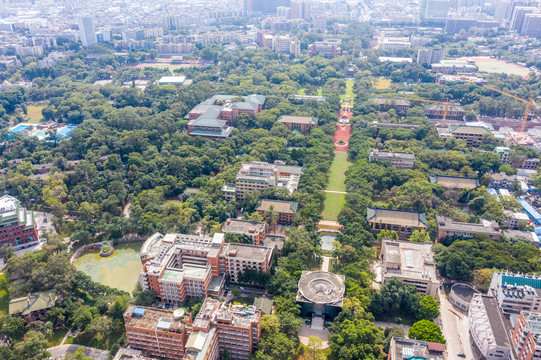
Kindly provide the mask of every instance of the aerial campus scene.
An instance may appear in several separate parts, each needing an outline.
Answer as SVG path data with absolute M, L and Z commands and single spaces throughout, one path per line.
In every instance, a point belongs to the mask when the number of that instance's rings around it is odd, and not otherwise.
M 326 360 L 541 360 L 541 2 L 534 0 L 67 0 L 2 0 L 0 8 L 0 360 Z

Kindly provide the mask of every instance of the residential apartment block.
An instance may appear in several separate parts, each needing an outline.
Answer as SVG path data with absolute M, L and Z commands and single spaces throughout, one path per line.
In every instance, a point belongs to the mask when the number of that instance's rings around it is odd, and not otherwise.
M 384 162 L 389 162 L 390 165 L 399 169 L 413 169 L 415 161 L 415 154 L 407 152 L 382 151 L 378 150 L 370 150 L 369 155 L 369 162 L 377 161 Z
M 482 295 L 477 293 L 473 295 L 468 312 L 469 324 L 469 330 L 474 342 L 484 359 L 489 360 L 507 360 L 511 359 L 511 345 L 504 322 L 495 300 L 492 296 Z
M 124 314 L 125 329 L 130 348 L 139 350 L 145 355 L 168 360 L 217 360 L 227 348 L 232 359 L 245 360 L 256 350 L 261 334 L 261 311 L 254 306 L 249 306 L 226 304 L 214 299 L 207 298 L 202 305 L 200 310 L 194 319 L 182 309 L 168 310 L 130 305 Z
M 452 137 L 462 140 L 466 142 L 467 146 L 478 147 L 482 141 L 483 135 L 490 133 L 486 128 L 480 126 L 452 125 L 449 128 Z
M 251 239 L 254 245 L 259 245 L 264 238 L 266 233 L 265 223 L 257 221 L 253 221 L 238 219 L 233 219 L 231 218 L 226 220 L 225 224 L 222 228 L 222 232 L 225 234 L 230 233 L 247 236 Z
M 394 276 L 401 279 L 406 283 L 415 287 L 421 295 L 429 295 L 436 297 L 440 282 L 437 278 L 431 243 L 418 243 L 403 241 L 383 240 L 381 250 L 383 282 Z
M 8 195 L 0 197 L 0 246 L 11 245 L 17 250 L 31 245 L 38 242 L 38 235 L 37 226 L 34 217 L 34 213 L 23 207 L 17 199 Z
M 164 235 L 157 233 L 147 239 L 141 248 L 140 255 L 143 266 L 141 273 L 141 278 L 144 290 L 153 290 L 161 301 L 175 304 L 184 301 L 189 297 L 195 297 L 219 294 L 228 275 L 233 281 L 238 281 L 239 273 L 249 269 L 266 272 L 270 269 L 273 249 L 254 245 L 234 243 L 225 243 L 224 234 L 218 233 L 211 237 L 177 234 L 170 234 Z
M 372 232 L 378 233 L 382 230 L 394 231 L 398 234 L 400 239 L 406 240 L 411 235 L 414 230 L 426 230 L 428 227 L 425 213 L 417 212 L 378 208 L 367 208 L 367 221 Z
M 277 122 L 283 123 L 289 130 L 293 131 L 297 131 L 305 135 L 311 131 L 312 129 L 317 127 L 318 123 L 318 119 L 314 117 L 302 116 L 283 115 L 278 118 Z
M 256 210 L 261 216 L 265 217 L 268 213 L 272 211 L 276 213 L 276 220 L 277 224 L 284 225 L 291 225 L 295 216 L 296 216 L 298 209 L 298 202 L 291 201 L 287 201 L 273 200 L 263 199 L 257 204 Z
M 537 313 L 522 311 L 520 315 L 514 327 L 514 328 L 511 340 L 516 353 L 518 360 L 534 360 L 541 359 L 541 313 Z
M 243 201 L 246 193 L 257 191 L 261 191 L 269 187 L 276 187 L 280 189 L 287 189 L 290 194 L 297 190 L 302 172 L 302 167 L 287 165 L 283 162 L 277 161 L 272 164 L 265 162 L 261 162 L 243 163 L 238 173 L 234 184 L 225 184 L 222 190 L 225 199 L 229 200 L 234 197 L 239 201 Z
M 417 63 L 422 64 L 426 64 L 430 65 L 433 64 L 438 63 L 444 59 L 445 53 L 445 49 L 441 48 L 440 49 L 436 48 L 426 48 L 422 49 L 419 49 L 418 52 L 417 59 Z
M 522 311 L 535 312 L 541 312 L 541 277 L 503 272 L 497 272 L 493 274 L 490 286 L 490 292 L 495 298 L 502 313 L 507 314 L 518 314 Z
M 495 221 L 483 220 L 478 224 L 457 222 L 448 217 L 440 215 L 436 215 L 438 230 L 436 241 L 439 241 L 444 238 L 453 236 L 467 238 L 472 238 L 477 234 L 487 234 L 491 240 L 499 240 L 501 236 L 498 224 Z

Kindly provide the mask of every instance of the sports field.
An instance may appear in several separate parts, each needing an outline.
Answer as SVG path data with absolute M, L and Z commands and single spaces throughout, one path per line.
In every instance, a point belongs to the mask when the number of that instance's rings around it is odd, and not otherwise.
M 42 118 L 43 120 L 42 110 L 46 107 L 43 105 L 32 105 L 27 107 L 27 114 L 30 118 L 29 122 L 35 124 L 39 124 L 41 120 Z
M 505 61 L 488 57 L 471 57 L 467 58 L 463 58 L 460 60 L 470 60 L 474 61 L 480 72 L 493 73 L 501 73 L 511 75 L 516 75 L 526 77 L 529 75 L 529 69 L 523 66 L 515 64 L 509 63 Z

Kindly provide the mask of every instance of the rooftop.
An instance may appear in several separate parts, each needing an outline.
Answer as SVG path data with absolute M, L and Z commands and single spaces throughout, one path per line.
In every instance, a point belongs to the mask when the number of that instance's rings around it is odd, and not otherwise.
M 469 233 L 483 233 L 489 235 L 499 235 L 499 227 L 496 222 L 482 219 L 480 224 L 475 224 L 471 223 L 455 222 L 451 218 L 444 216 L 436 215 L 436 220 L 438 225 L 438 229 L 442 231 L 458 232 Z
M 303 271 L 298 284 L 298 288 L 297 301 L 331 305 L 333 306 L 342 307 L 344 294 L 345 294 L 345 275 L 339 275 L 324 271 Z
M 476 188 L 479 184 L 477 178 L 462 177 L 442 175 L 438 175 L 430 177 L 431 183 L 439 184 L 446 188 L 452 188 L 459 189 L 468 188 L 472 189 Z
M 489 132 L 486 128 L 479 126 L 456 125 L 451 125 L 449 128 L 451 133 L 460 133 L 476 135 L 482 135 Z
M 376 150 L 370 150 L 369 156 L 372 157 L 376 157 L 379 159 L 383 159 L 398 158 L 406 160 L 415 160 L 415 155 L 414 153 L 406 152 L 384 151 Z
M 405 359 L 420 360 L 444 360 L 445 345 L 443 344 L 431 343 L 423 341 L 393 337 L 391 341 L 389 360 L 401 360 Z
M 410 102 L 408 100 L 398 97 L 383 97 L 379 96 L 371 99 L 370 100 L 370 101 L 379 105 L 391 105 L 406 106 L 410 106 Z
M 255 245 L 236 243 L 228 243 L 224 245 L 222 252 L 228 259 L 234 258 L 241 259 L 258 262 L 263 262 L 271 256 L 273 250 L 274 249 Z
M 42 292 L 30 294 L 28 296 L 14 299 L 10 300 L 9 305 L 9 315 L 15 315 L 19 314 L 24 316 L 29 314 L 33 312 L 51 308 L 55 306 L 57 298 L 56 294 L 56 290 L 51 290 Z
M 265 225 L 263 222 L 238 219 L 233 219 L 229 218 L 231 219 L 227 219 L 221 230 L 225 233 L 229 233 L 244 234 L 249 236 L 265 231 Z
M 272 205 L 274 211 L 280 213 L 287 213 L 296 214 L 298 207 L 298 202 L 291 201 L 287 201 L 273 200 L 263 199 L 265 200 L 261 200 L 257 207 L 257 211 L 269 211 Z
M 171 310 L 130 305 L 124 314 L 125 325 L 128 327 L 133 327 L 152 330 L 161 331 L 182 332 L 185 325 L 190 323 L 190 315 L 185 313 L 181 310 L 176 312 Z
M 284 115 L 279 117 L 277 121 L 279 122 L 286 123 L 309 124 L 317 124 L 318 120 L 317 118 L 305 116 Z
M 412 279 L 416 279 L 433 283 L 440 283 L 436 275 L 435 264 L 433 256 L 431 243 L 419 243 L 404 241 L 398 241 L 383 239 L 382 246 L 383 271 L 386 278 L 391 277 L 396 277 Z
M 372 222 L 387 224 L 394 224 L 402 226 L 409 226 L 416 227 L 427 228 L 427 221 L 424 213 L 412 211 L 407 211 L 390 209 L 376 208 L 367 208 L 367 221 Z

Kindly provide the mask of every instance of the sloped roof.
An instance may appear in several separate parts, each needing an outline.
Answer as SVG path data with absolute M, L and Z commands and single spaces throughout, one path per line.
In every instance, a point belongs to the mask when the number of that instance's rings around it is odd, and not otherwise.
M 54 307 L 57 299 L 56 294 L 56 290 L 50 290 L 42 292 L 30 294 L 29 296 L 20 298 L 12 299 L 9 304 L 9 314 L 12 315 L 20 314 L 24 316 L 36 311 L 47 309 Z
M 396 210 L 392 209 L 376 208 L 367 208 L 367 221 L 375 222 L 379 222 L 389 224 L 393 224 L 403 226 L 427 227 L 427 222 L 426 218 L 425 213 L 413 211 Z
M 284 115 L 279 117 L 277 121 L 283 123 L 288 123 L 307 124 L 317 124 L 318 120 L 317 118 L 306 116 L 305 116 Z
M 253 305 L 258 309 L 264 314 L 269 315 L 272 313 L 273 300 L 269 299 L 265 297 L 256 297 L 254 300 Z
M 280 213 L 296 213 L 298 208 L 298 202 L 289 201 L 269 200 L 265 199 L 260 201 L 257 207 L 257 210 L 262 211 L 268 211 L 272 205 L 274 210 Z

